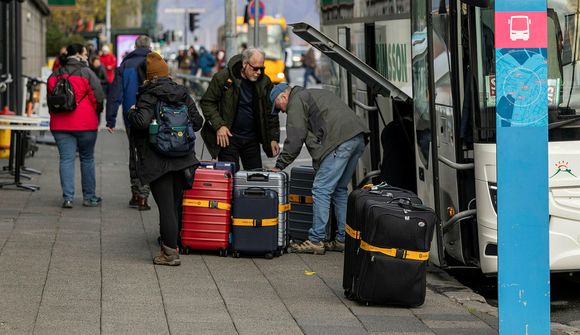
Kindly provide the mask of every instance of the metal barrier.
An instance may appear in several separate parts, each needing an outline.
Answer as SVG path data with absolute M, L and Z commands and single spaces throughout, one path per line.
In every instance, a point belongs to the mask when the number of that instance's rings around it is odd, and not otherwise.
M 174 78 L 180 79 L 183 81 L 183 85 L 190 88 L 195 97 L 200 97 L 204 94 L 208 87 L 209 83 L 212 79 L 211 77 L 204 77 L 187 74 L 178 73 L 173 75 Z

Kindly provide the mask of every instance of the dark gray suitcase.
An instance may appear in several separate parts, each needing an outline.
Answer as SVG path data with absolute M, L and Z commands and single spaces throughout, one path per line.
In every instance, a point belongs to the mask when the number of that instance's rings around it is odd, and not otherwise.
M 308 231 L 311 227 L 313 218 L 312 203 L 312 187 L 315 175 L 315 171 L 312 167 L 306 166 L 299 166 L 291 168 L 289 191 L 289 198 L 291 205 L 290 211 L 288 217 L 288 236 L 290 241 L 303 241 L 308 239 Z
M 288 175 L 284 172 L 260 171 L 253 170 L 255 171 L 239 171 L 235 174 L 234 187 L 235 190 L 243 190 L 254 187 L 258 187 L 275 191 L 278 196 L 279 207 L 278 220 L 278 242 L 279 254 L 287 250 L 287 220 L 290 207 L 288 200 Z
M 316 173 L 313 167 L 309 166 L 299 166 L 291 168 L 289 188 L 289 200 L 291 207 L 288 216 L 288 239 L 294 242 L 298 242 L 307 240 L 309 230 L 312 226 L 313 218 L 313 210 L 312 187 Z M 337 228 L 337 223 L 334 214 L 333 206 L 331 206 L 329 214 L 329 222 L 326 233 L 328 241 L 334 239 Z
M 271 190 L 262 188 L 249 188 L 242 190 L 239 189 L 234 191 L 234 197 L 232 213 L 232 252 L 234 257 L 238 257 L 242 254 L 253 255 L 263 255 L 267 258 L 270 259 L 279 254 L 278 243 L 278 197 L 277 193 Z

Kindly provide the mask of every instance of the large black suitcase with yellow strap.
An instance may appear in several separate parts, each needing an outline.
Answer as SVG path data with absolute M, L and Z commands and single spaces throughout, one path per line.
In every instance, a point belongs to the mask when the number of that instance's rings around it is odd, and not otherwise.
M 422 205 L 413 204 L 409 199 L 395 199 L 389 202 L 370 200 L 365 204 L 366 212 L 366 222 L 362 227 L 359 235 L 360 239 L 359 256 L 360 265 L 359 274 L 354 281 L 354 298 L 359 301 L 374 304 L 401 305 L 411 307 L 422 305 L 425 301 L 426 289 L 426 270 L 429 258 L 429 252 L 434 231 L 438 218 L 433 210 Z
M 366 210 L 365 206 L 369 200 L 374 200 L 386 203 L 393 201 L 393 199 L 407 199 L 414 204 L 422 204 L 422 201 L 413 192 L 385 184 L 362 189 L 357 189 L 351 192 L 348 198 L 347 211 L 347 216 L 345 230 L 345 252 L 343 272 L 343 287 L 345 291 L 345 297 L 352 298 L 354 280 L 358 275 L 360 271 L 360 263 L 358 250 L 360 246 L 360 241 L 359 232 L 364 224 L 366 219 Z
M 249 255 L 262 255 L 269 259 L 278 254 L 278 221 L 279 207 L 278 194 L 274 191 L 269 189 L 254 187 L 245 189 L 238 189 L 234 191 L 233 211 L 232 220 L 232 250 L 234 257 L 238 257 L 242 254 Z

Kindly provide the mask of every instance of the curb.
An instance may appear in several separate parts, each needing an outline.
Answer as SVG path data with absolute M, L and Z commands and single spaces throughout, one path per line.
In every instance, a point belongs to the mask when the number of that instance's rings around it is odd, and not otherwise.
M 445 296 L 451 300 L 463 306 L 472 314 L 484 322 L 497 331 L 499 331 L 498 318 L 498 308 L 488 304 L 484 297 L 474 292 L 468 287 L 465 286 L 452 277 L 447 273 L 441 269 L 430 266 L 427 273 L 428 278 L 427 283 L 428 288 L 437 293 Z M 574 326 L 557 323 L 552 322 L 550 327 L 552 335 L 580 335 L 580 328 Z

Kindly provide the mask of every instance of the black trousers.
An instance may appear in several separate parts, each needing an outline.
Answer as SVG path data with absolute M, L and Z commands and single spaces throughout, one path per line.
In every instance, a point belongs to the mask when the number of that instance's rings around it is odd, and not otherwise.
M 186 182 L 184 172 L 182 171 L 174 171 L 165 174 L 159 178 L 150 183 L 151 190 L 159 211 L 160 233 L 163 243 L 168 247 L 174 249 L 177 247 L 179 235 L 183 194 L 183 190 Z
M 244 170 L 258 169 L 262 168 L 262 164 L 260 148 L 260 144 L 257 139 L 245 139 L 234 135 L 230 139 L 230 143 L 228 147 L 221 149 L 217 159 L 220 161 L 234 162 L 236 165 L 236 169 L 239 170 L 240 164 L 240 157 Z
M 149 185 L 142 185 L 138 177 L 136 169 L 137 161 L 137 156 L 136 149 L 133 137 L 131 135 L 130 128 L 126 128 L 126 133 L 128 138 L 129 144 L 129 168 L 131 185 L 131 189 L 132 193 L 136 193 L 143 197 L 148 198 L 150 193 L 150 189 Z

